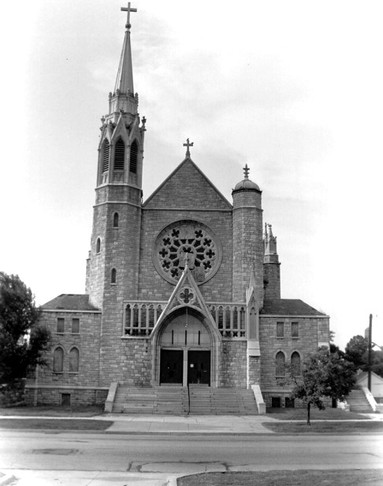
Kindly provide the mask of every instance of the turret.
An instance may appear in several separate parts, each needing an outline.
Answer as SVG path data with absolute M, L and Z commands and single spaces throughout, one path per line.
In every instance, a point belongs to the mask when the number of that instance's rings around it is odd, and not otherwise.
M 246 290 L 249 286 L 252 278 L 254 283 L 254 293 L 257 303 L 261 308 L 263 299 L 263 247 L 262 230 L 263 226 L 262 219 L 262 193 L 258 185 L 249 179 L 249 169 L 246 164 L 244 171 L 244 179 L 238 183 L 232 191 L 233 201 L 233 301 L 245 302 Z
M 280 265 L 277 250 L 277 239 L 273 234 L 271 224 L 265 224 L 264 249 L 264 300 L 281 299 L 280 284 Z

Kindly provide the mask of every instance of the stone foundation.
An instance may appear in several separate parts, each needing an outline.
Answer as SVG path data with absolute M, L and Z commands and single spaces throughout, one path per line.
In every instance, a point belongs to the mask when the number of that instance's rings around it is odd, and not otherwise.
M 76 407 L 77 406 L 104 405 L 108 393 L 108 389 L 102 388 L 70 388 L 63 387 L 51 388 L 45 387 L 37 388 L 27 385 L 25 389 L 25 401 L 28 406 L 48 405 L 59 406 L 64 405 Z

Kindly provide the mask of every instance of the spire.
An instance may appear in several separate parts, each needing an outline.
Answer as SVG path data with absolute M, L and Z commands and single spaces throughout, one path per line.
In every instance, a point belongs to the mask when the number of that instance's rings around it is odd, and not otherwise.
M 130 93 L 134 94 L 133 80 L 132 57 L 131 51 L 130 32 L 131 25 L 130 22 L 130 12 L 137 12 L 137 9 L 131 7 L 128 1 L 128 8 L 121 7 L 121 11 L 127 11 L 127 19 L 125 35 L 120 60 L 114 91 L 116 93 L 118 89 L 121 93 L 125 94 Z
M 265 231 L 264 244 L 265 252 L 264 263 L 279 263 L 279 260 L 277 250 L 277 238 L 273 234 L 272 229 L 272 225 L 265 223 Z
M 134 93 L 133 74 L 132 55 L 130 35 L 130 30 L 131 26 L 130 21 L 130 12 L 137 12 L 137 9 L 131 7 L 130 1 L 127 8 L 123 7 L 120 10 L 127 12 L 127 18 L 126 29 L 123 44 L 114 90 L 109 96 L 111 101 L 110 108 L 110 112 L 117 112 L 121 110 L 135 114 L 137 111 L 138 99 L 138 95 Z

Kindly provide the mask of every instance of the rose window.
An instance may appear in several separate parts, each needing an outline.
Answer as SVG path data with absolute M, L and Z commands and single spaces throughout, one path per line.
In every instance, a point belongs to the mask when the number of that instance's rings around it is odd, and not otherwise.
M 216 240 L 208 229 L 200 223 L 192 222 L 179 222 L 163 230 L 157 238 L 155 250 L 155 262 L 157 270 L 171 283 L 176 283 L 187 265 L 191 271 L 197 283 L 202 283 L 211 278 L 218 269 L 220 253 Z

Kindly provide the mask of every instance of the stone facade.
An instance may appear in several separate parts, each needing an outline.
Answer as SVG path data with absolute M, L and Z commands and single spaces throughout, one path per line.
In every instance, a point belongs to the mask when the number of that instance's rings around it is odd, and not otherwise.
M 142 201 L 142 183 L 145 122 L 138 115 L 138 98 L 133 91 L 133 75 L 130 54 L 130 34 L 127 30 L 115 90 L 110 96 L 109 113 L 103 117 L 97 165 L 97 182 L 90 250 L 86 268 L 86 293 L 81 295 L 62 294 L 42 307 L 42 323 L 51 329 L 53 338 L 48 367 L 38 370 L 28 385 L 28 399 L 34 403 L 98 403 L 104 401 L 111 383 L 122 382 L 132 386 L 193 385 L 248 388 L 253 385 L 259 386 L 269 406 L 279 400 L 283 407 L 291 386 L 280 365 L 298 367 L 306 355 L 329 341 L 328 317 L 301 301 L 281 299 L 280 284 L 280 269 L 275 238 L 269 225 L 263 226 L 262 191 L 249 177 L 246 165 L 243 179 L 235 185 L 230 203 L 210 182 L 190 157 L 189 142 L 185 158 L 148 199 Z M 126 69 L 128 76 L 120 75 Z

